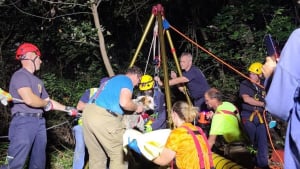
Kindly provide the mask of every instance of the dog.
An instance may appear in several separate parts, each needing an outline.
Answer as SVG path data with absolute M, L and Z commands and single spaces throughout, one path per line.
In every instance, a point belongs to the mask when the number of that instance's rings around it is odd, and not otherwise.
M 144 108 L 145 111 L 152 110 L 154 110 L 155 105 L 154 100 L 154 98 L 150 96 L 139 96 L 135 99 L 133 99 L 133 103 L 134 102 L 138 104 L 142 104 Z
M 143 132 L 144 130 L 145 121 L 144 120 L 143 115 L 147 113 L 136 114 L 138 113 L 134 113 L 132 114 L 124 114 L 123 118 L 123 122 L 125 125 L 127 130 L 128 129 L 136 129 Z M 151 110 L 153 111 L 155 107 L 155 105 L 153 97 L 149 96 L 140 96 L 135 99 L 133 99 L 133 102 L 140 105 L 143 105 L 145 111 L 149 111 Z

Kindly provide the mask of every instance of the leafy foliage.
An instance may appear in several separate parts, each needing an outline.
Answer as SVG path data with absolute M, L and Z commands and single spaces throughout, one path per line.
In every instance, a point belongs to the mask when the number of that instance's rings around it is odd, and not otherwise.
M 99 51 L 97 33 L 94 27 L 89 7 L 91 3 L 101 2 L 99 9 L 101 15 L 102 31 L 106 39 L 106 46 L 110 60 L 116 72 L 120 72 L 127 67 L 145 30 L 147 22 L 151 15 L 151 8 L 158 2 L 153 0 L 123 1 L 112 1 L 108 0 L 98 1 L 69 0 L 55 1 L 23 0 L 19 1 L 0 1 L 0 67 L 1 71 L 0 76 L 1 88 L 8 89 L 8 85 L 11 74 L 20 66 L 14 59 L 15 51 L 19 44 L 26 41 L 34 43 L 41 49 L 43 63 L 42 68 L 38 75 L 43 79 L 48 92 L 52 98 L 65 104 L 75 106 L 79 98 L 86 88 L 98 86 L 100 78 L 107 75 Z M 271 33 L 277 44 L 281 49 L 292 30 L 297 26 L 299 19 L 296 14 L 292 13 L 292 9 L 296 8 L 290 1 L 276 0 L 268 1 L 258 0 L 240 1 L 236 0 L 224 1 L 207 0 L 177 1 L 162 0 L 166 17 L 171 24 L 176 27 L 189 37 L 241 73 L 247 74 L 247 67 L 254 61 L 264 62 L 266 51 L 263 41 L 265 34 Z M 219 88 L 225 94 L 226 100 L 236 101 L 239 82 L 244 78 L 223 63 L 218 61 L 210 55 L 194 46 L 177 34 L 172 34 L 173 41 L 178 54 L 184 51 L 190 51 L 194 56 L 194 64 L 202 69 L 211 86 Z M 70 133 L 70 126 L 64 126 L 49 132 L 51 142 L 54 146 L 51 156 L 51 165 L 55 168 L 70 168 L 72 154 L 68 147 L 60 146 L 64 144 L 72 144 L 72 139 L 70 135 L 61 133 Z M 140 67 L 145 67 L 149 48 L 151 44 L 151 33 L 146 38 L 137 63 Z M 47 115 L 47 126 L 52 126 L 70 119 L 60 112 L 52 112 Z M 6 134 L 9 120 L 9 108 L 0 108 L 0 115 L 3 123 L 0 127 L 0 133 Z M 169 69 L 175 69 L 174 61 L 170 59 L 167 64 Z M 2 150 L 8 147 L 0 145 L 0 153 L 3 158 Z M 154 73 L 150 62 L 148 71 Z M 59 148 L 67 149 L 67 153 Z
M 226 63 L 232 66 L 238 71 L 234 71 L 223 64 L 211 59 L 211 56 L 204 52 L 201 52 L 201 62 L 197 62 L 199 67 L 201 67 L 205 70 L 205 74 L 207 75 L 211 85 L 223 90 L 223 91 L 228 98 L 236 98 L 230 95 L 237 93 L 239 83 L 243 78 L 240 73 L 247 75 L 247 67 L 253 62 L 258 61 L 263 63 L 266 56 L 266 51 L 263 40 L 266 33 L 269 33 L 283 44 L 292 30 L 297 26 L 291 22 L 291 17 L 287 14 L 288 10 L 283 7 L 277 10 L 275 6 L 271 6 L 260 1 L 248 1 L 244 3 L 233 3 L 224 7 L 216 16 L 209 27 L 203 28 L 208 38 L 205 42 L 205 47 Z M 270 14 L 273 17 L 263 17 Z M 265 21 L 258 24 L 256 23 L 261 20 Z M 281 29 L 277 32 L 279 24 Z

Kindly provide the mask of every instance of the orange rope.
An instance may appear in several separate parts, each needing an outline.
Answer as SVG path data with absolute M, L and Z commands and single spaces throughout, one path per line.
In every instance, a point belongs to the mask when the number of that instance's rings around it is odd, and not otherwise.
M 252 82 L 252 80 L 250 78 L 239 71 L 232 66 L 227 63 L 209 51 L 203 47 L 198 44 L 194 41 L 182 33 L 172 26 L 170 24 L 170 28 L 172 29 L 183 37 L 191 43 L 193 44 L 208 54 L 213 57 L 218 61 L 231 69 L 243 77 L 251 81 Z M 264 89 L 264 85 L 263 87 L 261 84 L 254 82 L 253 83 L 254 83 L 263 89 Z
M 283 169 L 283 161 L 279 154 L 278 153 L 275 148 L 272 140 L 271 137 L 270 131 L 267 123 L 266 116 L 266 110 L 264 110 L 263 113 L 263 117 L 265 125 L 269 139 L 271 146 L 276 155 L 280 161 L 281 166 Z

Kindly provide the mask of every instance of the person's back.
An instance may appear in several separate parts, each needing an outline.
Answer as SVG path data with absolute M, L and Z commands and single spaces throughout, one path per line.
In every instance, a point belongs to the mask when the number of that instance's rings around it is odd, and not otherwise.
M 110 159 L 109 166 L 110 169 L 115 169 L 128 168 L 123 155 L 122 138 L 125 130 L 125 126 L 122 122 L 124 111 L 141 113 L 144 109 L 142 105 L 138 105 L 132 101 L 132 96 L 133 88 L 139 83 L 142 72 L 138 67 L 130 67 L 124 75 L 117 75 L 109 79 L 102 88 L 101 92 L 94 95 L 90 100 L 88 105 L 83 109 L 83 118 L 84 138 L 89 154 L 89 166 L 91 169 L 106 168 L 107 160 Z
M 214 114 L 212 116 L 211 128 L 210 128 L 208 140 L 209 143 L 211 148 L 212 148 L 217 140 L 217 136 L 222 136 L 227 143 L 229 143 L 242 140 L 242 132 L 240 126 L 240 120 L 236 106 L 229 102 L 223 102 L 222 98 L 223 96 L 221 92 L 217 89 L 215 88 L 211 88 L 205 92 L 205 101 L 207 105 L 207 107 L 214 110 Z
M 171 131 L 170 135 L 166 143 L 165 147 L 174 150 L 176 153 L 176 164 L 178 168 L 183 169 L 200 169 L 199 162 L 197 147 L 196 146 L 195 141 L 191 135 L 187 130 L 185 127 L 186 127 L 193 131 L 195 134 L 197 140 L 200 144 L 200 146 L 203 156 L 203 160 L 206 161 L 205 166 L 209 168 L 209 147 L 206 143 L 204 136 L 199 133 L 197 127 L 193 125 L 190 123 L 184 123 L 182 126 L 175 129 Z M 204 166 L 200 167 L 204 169 Z
M 195 106 L 197 106 L 202 110 L 203 110 L 204 96 L 205 91 L 209 89 L 210 88 L 208 83 L 204 75 L 201 70 L 194 66 L 190 66 L 192 67 L 188 70 L 187 71 L 183 71 L 183 76 L 185 76 L 190 81 L 187 83 L 187 87 L 192 98 L 193 98 Z
M 196 116 L 199 108 L 191 106 L 188 103 L 180 101 L 173 104 L 172 111 L 172 120 L 177 128 L 172 131 L 171 132 L 163 149 L 159 156 L 152 161 L 155 163 L 161 165 L 166 165 L 170 162 L 176 157 L 176 166 L 181 169 L 210 169 L 214 167 L 211 151 L 205 135 L 201 128 L 195 126 L 191 123 Z
M 237 114 L 236 115 L 237 110 L 235 106 L 232 103 L 228 102 L 224 102 L 219 106 L 218 106 L 212 119 L 211 127 L 210 131 L 210 135 L 222 135 L 227 143 L 229 143 L 237 141 L 242 141 L 242 137 L 241 132 L 239 125 L 239 120 L 240 120 Z

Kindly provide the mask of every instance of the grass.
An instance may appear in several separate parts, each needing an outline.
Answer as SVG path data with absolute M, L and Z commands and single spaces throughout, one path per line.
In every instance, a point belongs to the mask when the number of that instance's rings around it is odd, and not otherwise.
M 64 147 L 60 149 L 56 149 L 55 147 L 51 146 L 50 150 L 48 150 L 47 155 L 48 155 L 47 160 L 47 169 L 71 169 L 72 167 L 73 153 L 73 149 L 70 149 L 66 147 Z M 8 142 L 0 142 L 0 165 L 6 164 L 5 163 L 7 152 L 8 146 Z

